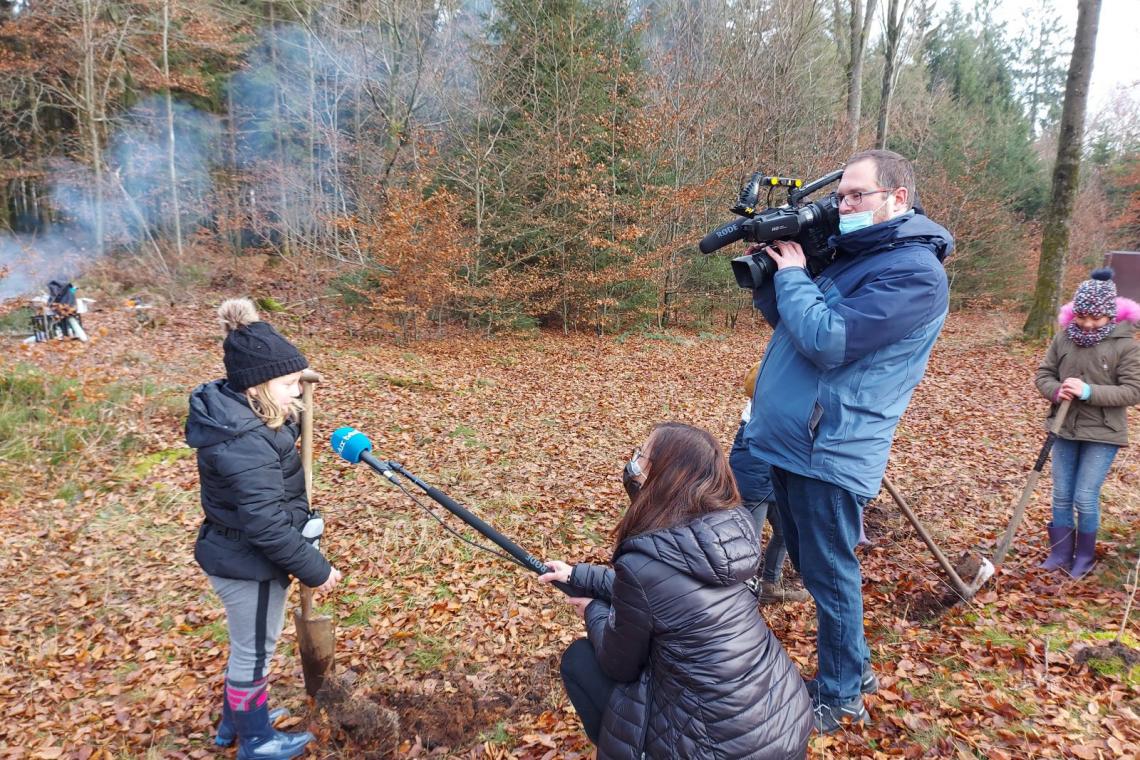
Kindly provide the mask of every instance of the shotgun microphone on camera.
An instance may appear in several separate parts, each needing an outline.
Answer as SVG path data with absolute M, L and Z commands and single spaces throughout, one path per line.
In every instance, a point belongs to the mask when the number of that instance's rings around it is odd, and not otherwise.
M 332 434 L 330 442 L 333 451 L 350 463 L 363 462 L 409 495 L 397 478 L 397 474 L 412 482 L 432 499 L 504 550 L 512 561 L 537 574 L 544 574 L 551 571 L 546 565 L 447 495 L 421 480 L 397 462 L 377 460 L 371 453 L 371 442 L 365 434 L 351 427 L 341 427 Z M 551 584 L 570 596 L 582 597 L 589 596 L 587 592 L 570 584 L 556 581 Z
M 702 254 L 709 254 L 722 247 L 728 245 L 744 238 L 748 232 L 747 223 L 751 220 L 743 218 L 739 218 L 722 225 L 706 235 L 699 244 L 699 249 Z

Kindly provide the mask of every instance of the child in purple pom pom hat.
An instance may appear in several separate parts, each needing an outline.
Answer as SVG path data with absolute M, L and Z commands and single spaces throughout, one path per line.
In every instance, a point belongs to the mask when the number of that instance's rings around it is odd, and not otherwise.
M 1053 484 L 1052 521 L 1047 525 L 1051 551 L 1041 568 L 1066 571 L 1078 579 L 1093 568 L 1099 517 L 1100 491 L 1119 448 L 1127 444 L 1127 408 L 1140 402 L 1140 345 L 1135 341 L 1136 322 L 1140 320 L 1140 305 L 1129 299 L 1118 297 L 1111 269 L 1098 269 L 1078 286 L 1072 302 L 1062 307 L 1058 320 L 1063 330 L 1055 336 L 1036 374 L 1036 388 L 1053 403 L 1050 420 L 1063 400 L 1071 400 L 1071 407 L 1053 447 Z

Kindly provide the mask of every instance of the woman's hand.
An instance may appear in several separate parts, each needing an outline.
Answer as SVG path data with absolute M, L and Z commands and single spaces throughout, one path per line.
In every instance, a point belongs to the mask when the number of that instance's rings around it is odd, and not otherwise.
M 552 571 L 539 576 L 539 581 L 548 584 L 555 582 L 569 583 L 573 566 L 561 561 L 554 560 L 546 562 L 546 566 Z M 567 602 L 574 607 L 578 616 L 584 620 L 586 608 L 595 599 L 586 597 L 568 597 Z
M 1084 391 L 1085 383 L 1079 378 L 1071 377 L 1064 380 L 1057 394 L 1058 400 L 1066 400 L 1079 399 Z
M 551 571 L 540 575 L 538 581 L 545 583 L 552 583 L 556 581 L 568 584 L 573 567 L 564 562 L 556 560 L 546 561 L 546 565 Z
M 584 621 L 586 610 L 589 604 L 595 600 L 591 598 L 575 597 L 568 597 L 567 602 L 574 607 L 578 616 Z
M 332 590 L 342 578 L 342 574 L 334 567 L 331 571 L 326 581 L 314 590 L 320 593 L 325 593 Z

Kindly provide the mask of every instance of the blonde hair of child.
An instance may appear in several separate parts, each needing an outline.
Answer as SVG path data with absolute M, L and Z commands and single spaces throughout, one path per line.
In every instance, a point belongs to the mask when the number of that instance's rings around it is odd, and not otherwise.
M 246 392 L 252 411 L 270 428 L 277 431 L 286 421 L 294 422 L 298 421 L 303 408 L 300 399 L 293 399 L 285 408 L 278 405 L 269 390 L 267 382 L 248 388 Z

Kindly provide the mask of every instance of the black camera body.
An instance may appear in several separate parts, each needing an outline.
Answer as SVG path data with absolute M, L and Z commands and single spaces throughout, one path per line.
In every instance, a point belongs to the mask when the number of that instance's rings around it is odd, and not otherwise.
M 766 243 L 778 240 L 793 240 L 800 244 L 808 261 L 808 269 L 814 276 L 834 258 L 835 249 L 828 244 L 829 239 L 838 233 L 838 203 L 831 195 L 816 201 L 804 201 L 807 195 L 841 178 L 843 170 L 837 170 L 807 184 L 798 179 L 770 176 L 756 172 L 742 188 L 739 199 L 731 211 L 741 217 L 713 230 L 699 244 L 700 252 L 708 254 L 738 240 L 756 243 Z M 751 289 L 759 287 L 777 269 L 774 260 L 764 251 L 734 258 L 731 263 L 735 278 L 740 288 Z M 768 187 L 769 202 L 773 190 L 778 187 L 788 188 L 787 204 L 756 212 L 760 188 Z

